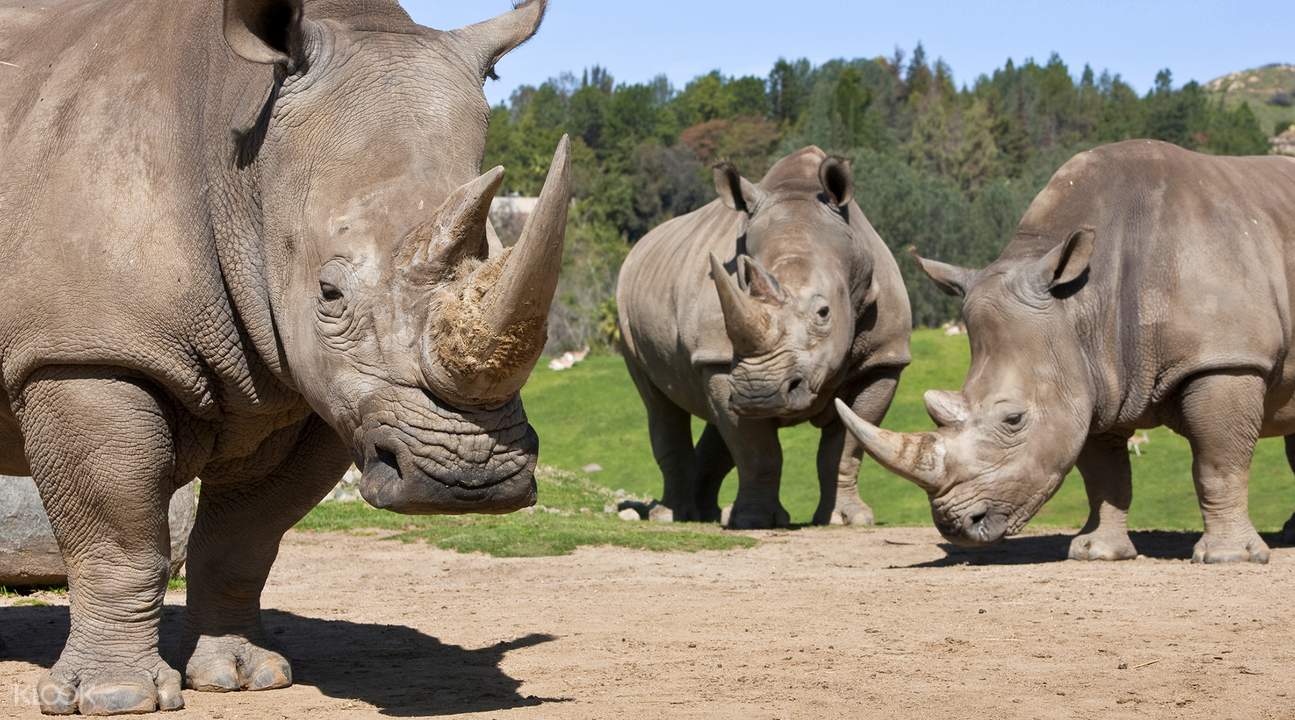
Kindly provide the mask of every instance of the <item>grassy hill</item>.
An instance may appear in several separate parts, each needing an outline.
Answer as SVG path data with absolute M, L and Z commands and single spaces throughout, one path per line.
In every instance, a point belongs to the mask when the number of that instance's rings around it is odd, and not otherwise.
M 1213 96 L 1222 96 L 1229 107 L 1249 103 L 1259 122 L 1260 127 L 1269 134 L 1275 136 L 1288 125 L 1295 122 L 1295 65 L 1273 64 L 1259 68 L 1236 72 L 1205 83 L 1204 89 Z

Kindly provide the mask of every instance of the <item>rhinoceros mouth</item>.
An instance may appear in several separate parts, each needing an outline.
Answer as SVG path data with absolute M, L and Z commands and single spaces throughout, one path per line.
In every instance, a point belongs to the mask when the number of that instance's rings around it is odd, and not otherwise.
M 399 404 L 383 403 L 383 409 L 369 413 L 356 436 L 363 462 L 360 490 L 365 500 L 375 507 L 407 514 L 506 513 L 530 506 L 535 500 L 534 471 L 538 457 L 538 439 L 516 399 L 495 410 L 459 411 L 434 402 L 417 402 L 409 393 L 402 393 Z

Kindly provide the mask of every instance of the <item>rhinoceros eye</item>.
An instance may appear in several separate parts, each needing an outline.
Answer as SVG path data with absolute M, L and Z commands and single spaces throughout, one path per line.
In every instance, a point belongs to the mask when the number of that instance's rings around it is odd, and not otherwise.
M 1023 425 L 1024 419 L 1024 413 L 1013 413 L 1008 415 L 1004 419 L 1004 424 L 1011 430 L 1017 430 Z
M 322 301 L 330 303 L 340 301 L 344 299 L 344 295 L 340 289 L 328 282 L 321 281 L 320 286 L 320 294 Z
M 327 318 L 338 318 L 345 312 L 347 304 L 346 291 L 343 289 L 349 287 L 352 275 L 352 271 L 346 263 L 338 261 L 332 261 L 325 265 L 321 270 L 319 278 L 319 296 L 318 305 L 320 314 Z

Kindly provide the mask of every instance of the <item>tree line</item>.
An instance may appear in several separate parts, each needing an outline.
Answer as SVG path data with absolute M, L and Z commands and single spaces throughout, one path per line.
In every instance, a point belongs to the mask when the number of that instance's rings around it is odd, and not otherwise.
M 781 156 L 811 143 L 852 160 L 861 208 L 900 261 L 918 325 L 936 325 L 957 317 L 957 304 L 937 291 L 902 253 L 911 246 L 942 260 L 978 267 L 991 261 L 1008 239 L 1028 204 L 1061 164 L 1076 153 L 1103 143 L 1138 137 L 1154 138 L 1215 154 L 1264 154 L 1269 140 L 1247 104 L 1230 109 L 1192 82 L 1176 88 L 1169 70 L 1160 71 L 1151 90 L 1140 95 L 1118 75 L 1085 66 L 1077 75 L 1055 54 L 1044 63 L 1008 61 L 994 72 L 958 87 L 950 67 L 918 47 L 873 59 L 835 60 L 816 66 L 805 60 L 779 60 L 766 77 L 728 77 L 717 71 L 698 77 L 679 90 L 663 76 L 646 83 L 617 83 L 605 68 L 596 67 L 519 89 L 492 110 L 485 163 L 509 168 L 502 192 L 534 196 L 542 185 L 554 145 L 564 132 L 572 135 L 575 191 L 563 277 L 551 323 L 553 347 L 609 346 L 615 331 L 614 285 L 619 266 L 632 244 L 658 224 L 713 200 L 709 166 L 727 159 L 755 182 Z

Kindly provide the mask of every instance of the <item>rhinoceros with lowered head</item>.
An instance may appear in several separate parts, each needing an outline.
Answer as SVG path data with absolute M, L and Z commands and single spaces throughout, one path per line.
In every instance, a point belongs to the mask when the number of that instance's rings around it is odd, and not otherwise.
M 547 3 L 527 0 L 493 20 L 446 32 L 420 27 L 392 0 L 71 0 L 56 3 L 0 0 L 0 254 L 7 270 L 0 279 L 0 473 L 34 476 L 68 567 L 72 623 L 64 652 L 38 687 L 42 711 L 105 714 L 180 709 L 182 676 L 158 654 L 158 623 L 168 579 L 167 501 L 175 488 L 200 475 L 202 496 L 188 558 L 187 685 L 200 691 L 265 690 L 291 683 L 290 663 L 270 648 L 259 618 L 260 595 L 283 534 L 334 485 L 353 460 L 363 468 L 362 493 L 372 505 L 406 513 L 508 512 L 534 503 L 537 441 L 517 395 L 544 345 L 546 317 L 560 263 L 569 193 L 567 144 L 560 143 L 537 209 L 516 246 L 503 250 L 486 220 L 503 169 L 481 172 L 489 114 L 482 86 L 502 56 L 536 33 Z
M 1077 464 L 1092 506 L 1089 521 L 1070 546 L 1071 558 L 1117 560 L 1136 556 L 1125 523 L 1133 492 L 1126 441 L 1136 430 L 1165 425 L 1188 438 L 1205 533 L 1192 553 L 1197 562 L 1268 561 L 1269 551 L 1248 517 L 1248 474 L 1254 447 L 1260 437 L 1286 436 L 1288 455 L 1295 461 L 1295 356 L 1293 352 L 1295 281 L 1295 159 L 1279 157 L 1209 157 L 1161 142 L 1138 140 L 1100 147 L 1069 160 L 1034 200 L 999 259 L 980 271 L 921 259 L 922 267 L 941 289 L 962 296 L 973 361 L 961 392 L 928 391 L 925 405 L 938 430 L 911 434 L 889 432 L 840 408 L 852 431 L 879 462 L 927 490 L 936 527 L 953 543 L 975 545 L 994 542 L 1023 528 Z
M 859 497 L 856 479 L 863 450 L 846 432 L 831 406 L 836 398 L 878 423 L 891 404 L 902 369 L 909 363 L 910 307 L 896 262 L 853 198 L 854 183 L 849 163 L 811 146 L 778 161 L 757 186 L 744 178 L 731 165 L 721 164 L 713 172 L 719 199 L 698 210 L 665 223 L 636 243 L 622 268 L 617 295 L 624 357 L 647 411 L 652 451 L 665 479 L 662 501 L 676 520 L 719 520 L 718 493 L 723 479 L 736 465 L 740 487 L 728 523 L 735 528 L 761 528 L 786 525 L 790 518 L 778 499 L 783 464 L 778 429 L 808 421 L 822 429 L 817 462 L 821 498 L 813 521 L 870 524 L 874 515 Z M 694 448 L 690 417 L 704 418 L 707 426 Z

